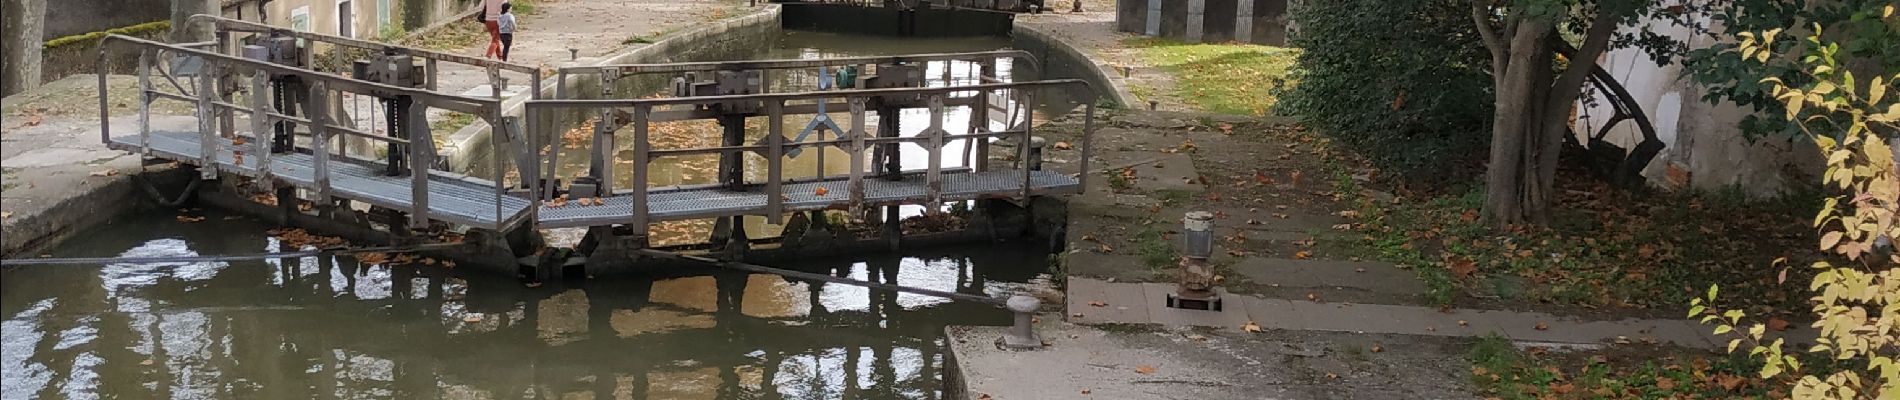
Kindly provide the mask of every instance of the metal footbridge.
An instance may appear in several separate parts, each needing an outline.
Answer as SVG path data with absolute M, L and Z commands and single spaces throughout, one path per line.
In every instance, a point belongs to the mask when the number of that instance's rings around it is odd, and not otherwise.
M 1080 193 L 1086 175 L 1042 170 L 1030 145 L 1038 91 L 1088 89 L 1078 80 L 1028 80 L 996 73 L 999 62 L 1032 69 L 1036 58 L 1019 51 L 848 58 L 570 67 L 553 70 L 305 32 L 209 16 L 193 19 L 216 27 L 216 42 L 172 44 L 112 35 L 101 46 L 131 46 L 139 52 L 138 130 L 118 133 L 102 127 L 102 138 L 110 147 L 196 166 L 205 180 L 233 176 L 254 186 L 277 191 L 280 201 L 308 201 L 318 214 L 357 202 L 408 221 L 409 229 L 445 224 L 488 230 L 621 226 L 642 237 L 653 222 L 758 215 L 775 224 L 793 212 L 907 205 L 938 205 L 954 201 Z M 431 111 L 470 115 L 497 128 L 488 142 L 493 166 L 481 177 L 443 170 L 428 120 Z M 718 183 L 683 186 L 652 186 L 647 166 L 661 158 L 717 155 L 721 162 Z M 656 148 L 651 137 L 654 124 L 695 120 L 717 121 L 725 130 L 718 146 Z M 470 65 L 487 71 L 495 89 L 488 97 L 437 91 L 440 63 Z M 558 172 L 562 133 L 582 119 L 592 124 L 588 171 L 569 177 Z M 848 172 L 807 178 L 788 177 L 784 161 L 801 151 L 843 151 Z M 154 101 L 181 101 L 196 105 L 197 129 L 160 129 L 150 123 Z M 504 108 L 504 73 L 526 76 L 533 90 L 516 115 Z M 927 127 L 915 135 L 898 135 L 898 111 L 928 109 Z M 904 170 L 898 161 L 899 145 L 907 142 L 928 152 L 927 168 Z M 383 107 L 355 116 L 339 104 L 348 96 L 375 98 Z M 968 129 L 945 130 L 947 111 L 961 107 L 972 111 Z M 652 92 L 630 87 L 657 80 L 670 82 L 673 90 L 660 97 L 627 98 Z M 818 80 L 773 86 L 772 74 L 808 74 L 816 68 Z M 108 118 L 106 75 L 107 52 L 101 52 L 101 118 Z M 1012 157 L 991 158 L 997 140 L 1011 142 Z M 764 126 L 764 137 L 747 143 L 747 121 Z M 946 154 L 945 144 L 963 140 L 964 154 Z M 923 76 L 932 62 L 944 64 L 941 77 Z M 969 65 L 952 77 L 951 61 Z M 959 159 L 965 167 L 944 167 L 945 159 Z M 1093 103 L 1082 101 L 1088 119 L 1093 120 Z M 557 78 L 552 88 L 543 88 L 543 78 Z M 1078 150 L 1090 151 L 1086 134 Z

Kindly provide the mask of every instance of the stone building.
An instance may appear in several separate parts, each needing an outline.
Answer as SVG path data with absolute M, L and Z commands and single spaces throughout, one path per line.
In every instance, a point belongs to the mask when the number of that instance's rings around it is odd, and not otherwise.
M 1117 0 L 1117 29 L 1121 31 L 1192 42 L 1240 42 L 1281 46 L 1286 45 L 1291 26 L 1288 15 L 1290 0 Z

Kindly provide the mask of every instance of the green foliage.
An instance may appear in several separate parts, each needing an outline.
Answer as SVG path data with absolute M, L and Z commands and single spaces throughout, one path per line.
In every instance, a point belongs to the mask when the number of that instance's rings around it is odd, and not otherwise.
M 1249 44 L 1186 43 L 1164 38 L 1139 37 L 1125 40 L 1124 45 L 1138 50 L 1147 63 L 1160 67 L 1176 77 L 1176 95 L 1200 109 L 1219 113 L 1260 116 L 1271 110 L 1276 102 L 1275 92 L 1286 83 L 1286 74 L 1301 50 Z
M 1301 20 L 1301 32 L 1294 44 L 1308 50 L 1300 53 L 1291 79 L 1297 82 L 1280 100 L 1276 112 L 1297 117 L 1321 133 L 1335 137 L 1382 168 L 1393 170 L 1410 179 L 1457 179 L 1475 172 L 1475 160 L 1480 159 L 1488 144 L 1493 107 L 1492 80 L 1488 72 L 1489 58 L 1474 29 L 1468 1 L 1434 0 L 1395 2 L 1376 0 L 1331 0 L 1309 2 L 1296 10 L 1295 19 Z
M 1483 396 L 1495 399 L 1624 399 L 1694 398 L 1713 399 L 1773 398 L 1767 383 L 1757 379 L 1747 379 L 1749 362 L 1743 357 L 1709 357 L 1698 354 L 1664 357 L 1653 353 L 1661 349 L 1645 351 L 1643 355 L 1628 360 L 1616 359 L 1604 354 L 1550 352 L 1543 349 L 1522 350 L 1508 339 L 1493 335 L 1482 338 L 1472 345 L 1468 358 L 1472 363 L 1471 380 Z
M 1890 399 L 1900 395 L 1900 333 L 1900 253 L 1891 252 L 1890 240 L 1900 234 L 1900 174 L 1889 138 L 1900 132 L 1900 95 L 1888 95 L 1900 88 L 1900 68 L 1884 67 L 1863 83 L 1857 82 L 1847 62 L 1863 59 L 1816 23 L 1799 49 L 1799 64 L 1793 64 L 1800 84 L 1779 76 L 1765 76 L 1757 80 L 1780 106 L 1781 115 L 1815 143 L 1828 164 L 1821 181 L 1832 191 L 1811 224 L 1820 234 L 1817 247 L 1836 256 L 1812 263 L 1809 269 L 1816 272 L 1807 286 L 1813 293 L 1810 327 L 1818 329 L 1817 346 L 1785 352 L 1785 339 L 1768 334 L 1777 320 L 1749 321 L 1747 308 L 1715 309 L 1719 286 L 1710 286 L 1705 296 L 1691 300 L 1689 315 L 1715 325 L 1714 334 L 1746 332 L 1728 343 L 1730 353 L 1744 348 L 1748 357 L 1761 361 L 1759 376 L 1766 378 L 1781 376 L 1797 377 L 1790 393 L 1796 399 Z M 1739 33 L 1735 48 L 1743 62 L 1774 64 L 1789 42 L 1775 40 L 1783 30 Z M 1895 5 L 1880 5 L 1864 16 L 1886 26 L 1900 26 Z M 1863 40 L 1865 34 L 1878 34 L 1865 29 L 1848 32 L 1849 41 Z M 1824 362 L 1796 357 L 1803 353 L 1826 356 Z
M 1860 72 L 1900 70 L 1900 23 L 1882 20 L 1879 15 L 1892 0 L 1845 0 L 1822 2 L 1765 0 L 1739 0 L 1723 3 L 1724 7 L 1710 11 L 1723 37 L 1738 37 L 1743 34 L 1773 30 L 1790 32 L 1811 31 L 1817 26 L 1830 33 L 1828 39 L 1838 39 L 1838 55 Z M 1789 40 L 1770 43 L 1752 52 L 1744 52 L 1737 41 L 1719 41 L 1706 47 L 1689 51 L 1685 60 L 1685 73 L 1707 88 L 1703 100 L 1713 103 L 1730 101 L 1758 112 L 1743 118 L 1741 129 L 1751 140 L 1766 137 L 1801 137 L 1801 129 L 1780 113 L 1773 112 L 1784 106 L 1771 92 L 1772 86 L 1760 80 L 1765 77 L 1775 77 L 1792 86 L 1812 84 L 1815 80 L 1802 72 L 1803 57 L 1797 56 L 1812 49 L 1809 42 Z
M 61 37 L 46 41 L 43 46 L 43 50 L 54 50 L 71 46 L 91 47 L 95 45 L 102 39 L 109 34 L 143 37 L 151 37 L 168 31 L 172 28 L 169 20 L 152 22 L 70 36 Z

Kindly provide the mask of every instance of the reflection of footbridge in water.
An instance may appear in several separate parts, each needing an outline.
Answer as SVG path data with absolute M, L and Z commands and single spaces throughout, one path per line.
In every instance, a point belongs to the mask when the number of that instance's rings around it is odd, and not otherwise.
M 982 305 L 904 301 L 898 293 L 864 290 L 834 291 L 843 285 L 796 284 L 772 275 L 724 273 L 642 282 L 619 280 L 592 281 L 568 290 L 523 292 L 528 298 L 476 292 L 491 284 L 513 286 L 513 282 L 459 282 L 431 269 L 372 267 L 314 258 L 282 260 L 270 278 L 249 267 L 231 268 L 194 290 L 211 291 L 244 285 L 222 279 L 280 279 L 286 298 L 299 298 L 310 309 L 258 310 L 219 313 L 216 305 L 177 304 L 171 314 L 201 310 L 213 315 L 229 315 L 226 329 L 250 332 L 230 339 L 240 354 L 271 354 L 243 349 L 286 349 L 285 360 L 311 360 L 315 365 L 291 368 L 311 375 L 320 393 L 383 390 L 399 393 L 436 393 L 437 385 L 463 385 L 494 394 L 539 390 L 544 395 L 587 391 L 611 399 L 617 391 L 646 399 L 682 379 L 704 385 L 691 391 L 726 398 L 742 393 L 796 392 L 813 389 L 857 391 L 873 398 L 883 391 L 927 390 L 938 374 L 942 345 L 934 340 L 944 323 L 999 324 L 1008 319 L 1003 314 L 970 313 Z M 921 280 L 950 285 L 939 289 L 979 295 L 991 286 L 990 273 L 1012 273 L 1007 258 L 977 258 L 939 261 Z M 891 257 L 808 271 L 903 285 L 902 259 Z M 251 312 L 324 312 L 323 324 L 352 326 L 348 335 L 320 334 L 293 321 L 270 327 L 242 315 Z M 394 367 L 376 379 L 346 379 L 365 363 Z M 546 382 L 533 377 L 544 376 L 595 376 L 592 382 Z M 383 297 L 362 299 L 353 296 L 371 286 Z M 496 366 L 523 365 L 531 374 Z M 266 377 L 258 377 L 260 386 L 278 387 Z M 216 293 L 201 293 L 202 298 L 227 298 Z M 306 353 L 297 349 L 325 349 L 323 353 Z M 287 382 L 304 381 L 283 375 Z

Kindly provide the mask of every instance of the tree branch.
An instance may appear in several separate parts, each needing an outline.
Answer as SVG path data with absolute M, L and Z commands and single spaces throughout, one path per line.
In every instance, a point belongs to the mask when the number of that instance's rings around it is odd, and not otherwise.
M 1556 80 L 1549 94 L 1545 108 L 1554 115 L 1567 114 L 1558 110 L 1569 110 L 1580 94 L 1582 85 L 1595 67 L 1597 58 L 1607 49 L 1610 37 L 1616 29 L 1615 12 L 1600 7 L 1587 30 L 1582 47 L 1573 54 L 1566 54 L 1569 59 L 1569 67 Z M 1568 118 L 1553 118 L 1547 119 L 1546 129 L 1560 129 Z M 1555 48 L 1561 49 L 1569 47 L 1558 35 L 1552 35 L 1552 40 L 1559 43 Z
M 1472 0 L 1471 5 L 1473 22 L 1484 44 L 1490 52 L 1492 59 L 1494 76 L 1502 76 L 1508 64 L 1507 51 L 1507 44 L 1503 43 L 1498 32 L 1493 29 L 1490 18 L 1487 14 L 1487 0 Z

